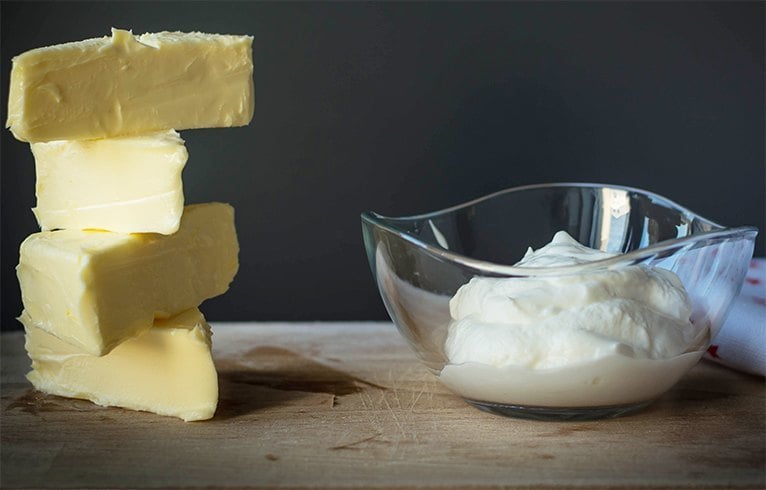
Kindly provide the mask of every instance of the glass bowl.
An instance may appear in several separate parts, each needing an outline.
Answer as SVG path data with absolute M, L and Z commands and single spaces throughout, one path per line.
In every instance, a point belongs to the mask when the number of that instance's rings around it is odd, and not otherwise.
M 583 420 L 616 416 L 640 410 L 673 386 L 700 358 L 720 328 L 735 297 L 739 294 L 753 250 L 757 231 L 754 227 L 726 228 L 700 216 L 659 195 L 627 187 L 586 183 L 561 183 L 512 188 L 437 212 L 405 217 L 385 217 L 368 211 L 361 215 L 364 241 L 369 263 L 387 311 L 397 327 L 422 362 L 450 390 L 480 409 L 503 415 L 546 420 Z M 451 299 L 472 280 L 539 281 L 573 280 L 579 284 L 599 274 L 623 273 L 636 268 L 672 270 L 688 296 L 688 324 L 695 332 L 694 341 L 670 357 L 647 356 L 616 340 L 606 355 L 579 359 L 576 354 L 549 368 L 544 365 L 515 364 L 513 355 L 507 355 L 504 363 L 461 357 L 452 363 L 448 343 L 469 337 L 449 334 L 458 322 L 450 313 Z M 584 246 L 616 254 L 612 257 L 577 265 L 550 267 L 514 266 L 530 247 L 537 249 L 548 243 L 557 231 L 563 230 Z M 516 328 L 502 323 L 482 332 L 477 349 L 503 356 L 504 351 L 524 356 L 539 345 L 563 345 L 556 324 L 509 341 L 485 333 L 493 328 Z M 657 323 L 658 338 L 676 327 Z M 557 347 L 548 347 L 548 355 L 558 355 Z M 551 293 L 552 305 L 559 291 Z

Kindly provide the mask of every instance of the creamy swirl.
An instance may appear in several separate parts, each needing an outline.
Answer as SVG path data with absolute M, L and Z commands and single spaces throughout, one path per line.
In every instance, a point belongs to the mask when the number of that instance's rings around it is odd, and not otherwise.
M 637 265 L 611 270 L 604 270 L 571 275 L 498 278 L 476 277 L 460 288 L 450 302 L 451 322 L 445 348 L 450 364 L 477 363 L 497 367 L 516 366 L 531 369 L 558 368 L 585 363 L 615 355 L 638 359 L 669 359 L 701 347 L 705 333 L 691 323 L 691 302 L 679 278 L 669 270 Z M 610 257 L 614 255 L 583 246 L 565 232 L 559 231 L 550 243 L 536 251 L 530 249 L 517 266 L 532 267 L 552 267 L 581 264 Z

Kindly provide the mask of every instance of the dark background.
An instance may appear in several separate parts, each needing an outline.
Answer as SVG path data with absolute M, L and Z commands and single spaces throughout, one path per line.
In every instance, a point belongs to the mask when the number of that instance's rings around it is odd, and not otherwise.
M 136 33 L 166 30 L 199 31 L 254 35 L 256 115 L 249 128 L 182 131 L 191 157 L 183 174 L 187 202 L 228 201 L 236 207 L 242 266 L 230 292 L 202 306 L 209 320 L 354 320 L 387 318 L 368 269 L 360 233 L 359 212 L 369 209 L 392 216 L 432 211 L 511 186 L 552 181 L 593 181 L 628 185 L 658 192 L 721 224 L 766 226 L 764 142 L 764 3 L 612 3 L 544 2 L 482 3 L 20 2 L 1 2 L 2 120 L 6 119 L 10 58 L 30 48 L 108 35 L 111 26 L 132 29 Z M 2 130 L 2 329 L 13 328 L 21 307 L 14 269 L 21 240 L 37 228 L 30 208 L 34 206 L 34 163 L 28 147 Z M 764 255 L 763 234 L 755 252 Z

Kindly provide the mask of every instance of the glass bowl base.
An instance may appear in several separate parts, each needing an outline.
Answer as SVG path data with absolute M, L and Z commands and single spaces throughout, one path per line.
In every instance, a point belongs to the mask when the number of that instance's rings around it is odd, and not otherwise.
M 618 417 L 634 413 L 642 410 L 652 403 L 651 401 L 630 404 L 599 407 L 575 407 L 569 408 L 525 406 L 487 402 L 465 399 L 468 403 L 481 410 L 494 414 L 509 417 L 545 421 L 583 421 Z

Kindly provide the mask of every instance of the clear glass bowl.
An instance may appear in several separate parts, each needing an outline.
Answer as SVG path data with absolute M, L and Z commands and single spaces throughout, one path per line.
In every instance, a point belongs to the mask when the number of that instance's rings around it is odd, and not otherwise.
M 364 240 L 369 263 L 389 315 L 422 362 L 452 391 L 477 407 L 494 413 L 527 418 L 557 420 L 581 420 L 621 415 L 643 408 L 675 384 L 696 363 L 721 327 L 734 298 L 738 295 L 752 254 L 757 230 L 751 227 L 725 228 L 690 211 L 661 196 L 633 188 L 585 183 L 567 183 L 526 186 L 504 190 L 454 207 L 422 215 L 403 217 L 385 217 L 368 211 L 361 215 Z M 639 265 L 670 270 L 679 277 L 692 302 L 691 324 L 706 331 L 700 342 L 672 359 L 618 359 L 611 364 L 579 365 L 553 369 L 498 368 L 475 363 L 451 364 L 444 349 L 451 323 L 450 300 L 461 287 L 475 277 L 511 278 L 564 276 L 619 269 Z M 546 244 L 558 230 L 564 230 L 585 246 L 621 255 L 585 264 L 551 268 L 514 267 L 529 247 L 536 249 Z

